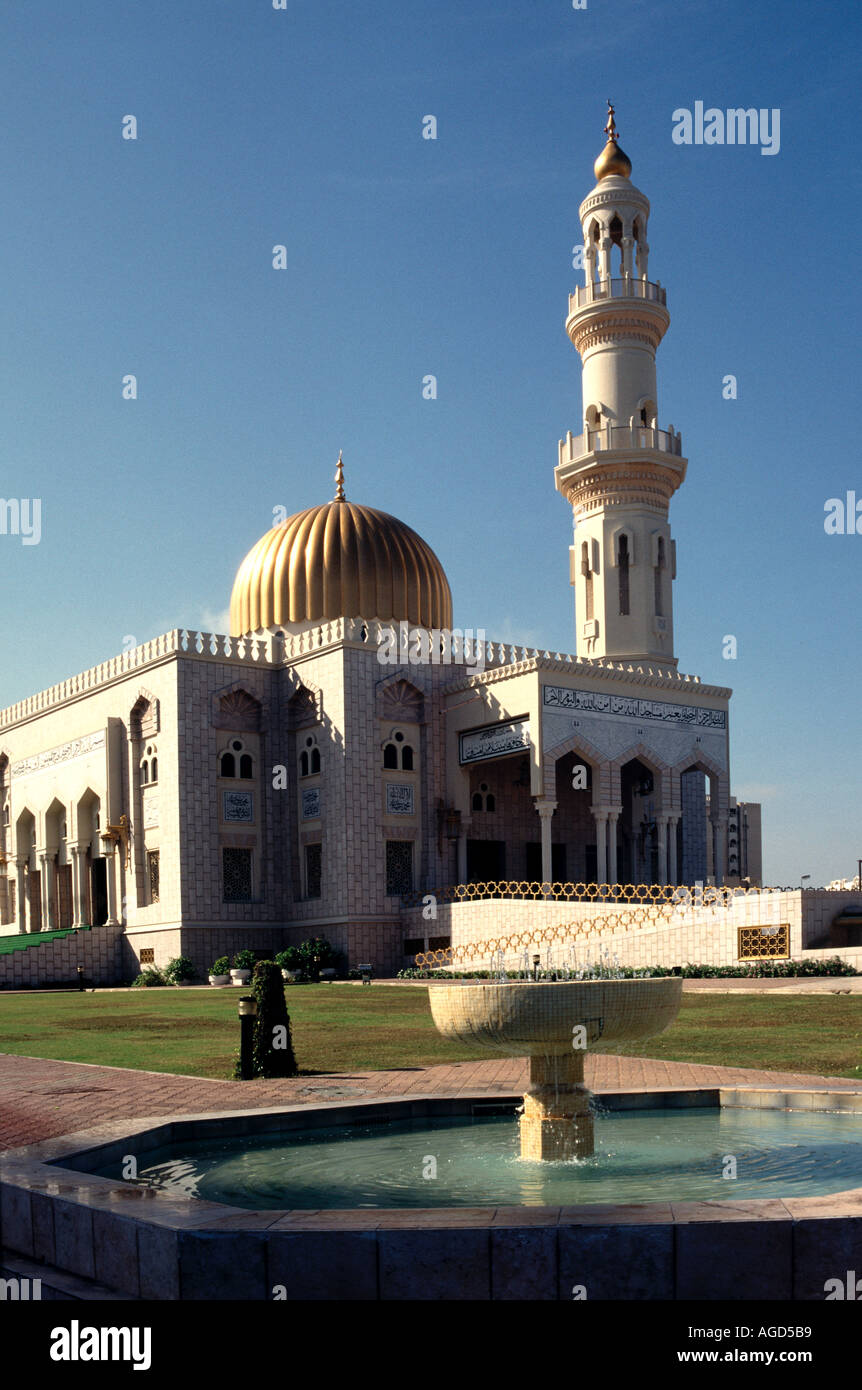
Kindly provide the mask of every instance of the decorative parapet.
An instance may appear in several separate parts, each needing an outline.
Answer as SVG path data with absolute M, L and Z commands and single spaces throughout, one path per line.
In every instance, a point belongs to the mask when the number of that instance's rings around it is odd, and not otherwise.
M 238 638 L 194 630 L 174 629 L 4 709 L 0 710 L 0 729 L 13 726 L 122 680 L 131 672 L 142 670 L 176 656 L 193 659 L 216 660 L 273 667 L 281 664 L 280 642 L 274 636 Z
M 297 634 L 270 632 L 240 638 L 195 630 L 175 629 L 1 710 L 0 729 L 9 728 L 124 679 L 127 675 L 176 657 L 276 668 L 342 643 L 374 649 L 385 642 L 394 625 L 374 619 L 337 619 L 312 627 Z M 585 659 L 579 656 L 468 637 L 463 656 L 445 663 L 475 671 L 448 684 L 447 689 L 460 689 L 478 681 L 493 680 L 530 670 L 577 671 L 581 676 L 592 672 L 628 682 L 668 687 L 697 686 L 701 694 L 730 697 L 730 689 L 701 685 L 700 678 L 657 666 Z

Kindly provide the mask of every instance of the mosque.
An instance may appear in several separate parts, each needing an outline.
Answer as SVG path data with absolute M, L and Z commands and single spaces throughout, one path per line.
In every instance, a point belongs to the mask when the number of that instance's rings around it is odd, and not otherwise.
M 565 328 L 583 364 L 583 424 L 560 442 L 554 483 L 572 509 L 576 533 L 569 557 L 576 619 L 576 653 L 563 654 L 453 634 L 452 599 L 444 568 L 427 542 L 392 515 L 349 500 L 340 458 L 334 498 L 274 525 L 249 551 L 233 582 L 229 636 L 176 629 L 0 711 L 0 934 L 31 933 L 83 926 L 112 928 L 128 977 L 143 964 L 185 955 L 204 971 L 216 956 L 247 946 L 264 953 L 316 934 L 328 937 L 349 959 L 391 973 L 417 948 L 415 903 L 442 900 L 454 884 L 540 882 L 674 884 L 729 880 L 729 690 L 678 671 L 672 607 L 677 553 L 667 513 L 688 468 L 678 430 L 659 426 L 656 353 L 670 322 L 664 287 L 649 278 L 648 199 L 631 181 L 632 164 L 619 146 L 611 107 L 607 143 L 595 163 L 595 186 L 581 205 L 586 283 L 570 295 Z M 443 922 L 430 920 L 418 948 L 447 940 Z

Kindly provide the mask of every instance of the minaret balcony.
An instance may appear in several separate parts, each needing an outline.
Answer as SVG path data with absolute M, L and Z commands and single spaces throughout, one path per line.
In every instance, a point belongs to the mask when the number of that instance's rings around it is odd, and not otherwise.
M 581 435 L 575 436 L 570 432 L 559 443 L 559 466 L 575 464 L 595 454 L 606 452 L 631 456 L 646 451 L 682 458 L 681 434 L 673 429 L 663 430 L 649 426 L 608 425 L 602 428 L 588 429 Z
M 634 276 L 625 276 L 620 278 L 610 278 L 589 281 L 585 286 L 579 287 L 569 296 L 569 314 L 595 302 L 611 298 L 634 299 L 650 302 L 666 306 L 666 289 L 660 285 Z

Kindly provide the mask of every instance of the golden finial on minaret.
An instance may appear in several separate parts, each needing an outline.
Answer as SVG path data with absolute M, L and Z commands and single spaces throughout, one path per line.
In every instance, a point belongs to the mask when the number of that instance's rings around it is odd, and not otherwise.
M 603 131 L 607 136 L 607 143 L 594 164 L 594 170 L 597 181 L 609 176 L 629 178 L 632 167 L 628 156 L 622 151 L 617 142 L 619 132 L 615 123 L 615 108 L 608 99 L 608 122 Z
M 339 453 L 335 477 L 336 487 L 334 501 L 342 502 L 346 500 L 344 490 L 344 471 L 342 457 L 343 452 L 341 449 Z
M 615 124 L 615 109 L 609 98 L 608 100 L 608 123 L 604 128 L 604 133 L 608 136 L 608 140 L 617 143 L 618 131 Z

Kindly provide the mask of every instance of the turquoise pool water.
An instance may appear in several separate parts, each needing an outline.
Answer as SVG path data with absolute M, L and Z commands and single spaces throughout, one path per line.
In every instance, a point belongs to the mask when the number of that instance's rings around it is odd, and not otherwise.
M 711 1109 L 596 1112 L 596 1153 L 590 1159 L 556 1163 L 526 1163 L 520 1160 L 518 1126 L 514 1115 L 385 1122 L 187 1143 L 181 1150 L 150 1152 L 137 1180 L 165 1191 L 253 1209 L 397 1208 L 470 1205 L 569 1205 L 677 1200 L 723 1200 L 827 1194 L 862 1185 L 862 1115 Z M 101 1176 L 119 1178 L 118 1167 L 102 1168 Z

